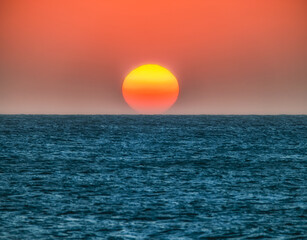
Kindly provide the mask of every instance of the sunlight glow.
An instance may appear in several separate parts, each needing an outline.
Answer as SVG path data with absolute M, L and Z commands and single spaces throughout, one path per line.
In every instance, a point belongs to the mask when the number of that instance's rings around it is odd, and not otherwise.
M 178 82 L 176 78 L 170 71 L 165 68 L 155 64 L 146 64 L 148 65 L 143 65 L 135 69 L 128 74 L 123 83 L 122 90 L 125 101 L 127 102 L 129 106 L 138 112 L 144 114 L 159 114 L 164 112 L 170 108 L 176 101 L 179 93 L 179 87 Z

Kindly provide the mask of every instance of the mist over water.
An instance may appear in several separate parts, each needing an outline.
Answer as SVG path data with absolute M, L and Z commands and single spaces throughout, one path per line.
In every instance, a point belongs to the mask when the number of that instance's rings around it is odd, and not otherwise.
M 232 238 L 236 239 L 257 238 L 306 238 L 307 180 L 307 116 L 123 116 L 68 116 L 0 115 L 0 239 L 185 239 Z

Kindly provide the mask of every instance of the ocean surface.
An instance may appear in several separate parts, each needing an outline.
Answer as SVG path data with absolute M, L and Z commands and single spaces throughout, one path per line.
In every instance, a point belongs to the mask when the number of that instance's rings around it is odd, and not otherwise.
M 114 239 L 268 239 L 307 239 L 307 116 L 132 116 L 127 115 L 117 116 L 93 115 L 89 116 L 23 115 L 0 115 L 0 239 Z

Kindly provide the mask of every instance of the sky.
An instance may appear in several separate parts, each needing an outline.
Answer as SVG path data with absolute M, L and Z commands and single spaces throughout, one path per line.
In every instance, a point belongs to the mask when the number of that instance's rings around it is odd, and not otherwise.
M 135 113 L 124 100 L 121 89 L 125 77 L 133 69 L 143 64 L 158 64 L 170 70 L 176 77 L 179 83 L 180 90 L 177 102 L 165 113 L 170 114 L 307 114 L 307 1 L 302 0 L 120 0 L 0 0 L 0 114 L 131 114 Z

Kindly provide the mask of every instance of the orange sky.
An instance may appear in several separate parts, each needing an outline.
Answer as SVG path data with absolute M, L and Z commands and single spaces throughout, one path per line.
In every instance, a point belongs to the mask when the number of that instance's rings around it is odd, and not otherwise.
M 124 78 L 131 70 L 140 65 L 150 63 L 162 65 L 175 74 L 180 84 L 180 92 L 178 100 L 168 113 L 185 114 L 307 114 L 307 2 L 303 0 L 220 0 L 91 0 L 1 0 L 0 5 L 0 113 L 60 113 L 101 114 L 134 113 L 125 102 L 122 96 L 121 87 Z

